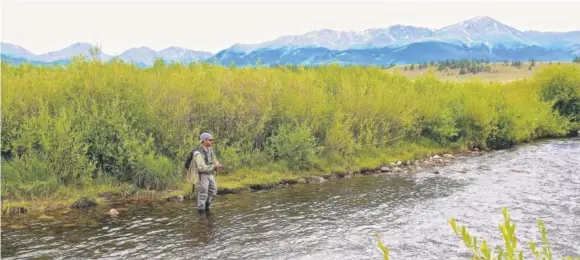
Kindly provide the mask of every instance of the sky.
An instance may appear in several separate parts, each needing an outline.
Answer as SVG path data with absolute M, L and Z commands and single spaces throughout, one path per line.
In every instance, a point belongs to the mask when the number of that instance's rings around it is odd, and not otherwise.
M 478 16 L 489 16 L 505 24 L 521 30 L 554 31 L 580 31 L 580 16 L 575 13 L 580 9 L 580 1 L 511 1 L 489 0 L 479 2 L 475 1 L 374 1 L 364 0 L 359 2 L 342 0 L 252 1 L 197 1 L 171 0 L 167 3 L 148 1 L 124 0 L 120 2 L 111 0 L 99 1 L 26 1 L 4 0 L 0 8 L 2 16 L 1 41 L 19 45 L 35 54 L 39 54 L 64 48 L 76 42 L 86 42 L 100 45 L 105 53 L 113 55 L 121 53 L 129 48 L 147 46 L 157 51 L 172 46 L 216 53 L 237 43 L 258 43 L 286 35 L 295 35 L 321 29 L 350 30 L 359 31 L 372 28 L 385 28 L 391 25 L 400 24 L 426 27 L 436 29 Z

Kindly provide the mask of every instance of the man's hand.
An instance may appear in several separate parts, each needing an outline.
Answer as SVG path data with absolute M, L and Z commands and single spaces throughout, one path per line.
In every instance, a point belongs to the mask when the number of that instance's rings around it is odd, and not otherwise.
M 222 165 L 218 163 L 215 163 L 214 166 L 217 170 L 218 169 L 222 167 Z

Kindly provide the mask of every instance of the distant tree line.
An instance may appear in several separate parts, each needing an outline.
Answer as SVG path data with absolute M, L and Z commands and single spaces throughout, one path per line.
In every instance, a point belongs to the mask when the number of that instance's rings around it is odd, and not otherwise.
M 459 69 L 461 74 L 472 73 L 474 74 L 482 72 L 492 72 L 489 59 L 462 59 L 458 60 L 454 59 L 447 59 L 445 60 L 441 60 L 436 62 L 432 61 L 417 64 L 417 66 L 414 64 L 405 67 L 405 70 L 413 70 L 417 69 L 421 70 L 430 67 L 436 67 L 438 71 L 451 70 Z
M 573 61 L 575 63 L 580 63 L 580 56 L 578 56 L 574 58 Z

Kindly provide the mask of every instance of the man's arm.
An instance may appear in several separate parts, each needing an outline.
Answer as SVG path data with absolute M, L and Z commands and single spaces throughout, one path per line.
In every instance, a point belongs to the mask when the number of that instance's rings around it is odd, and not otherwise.
M 201 172 L 206 172 L 214 170 L 214 165 L 206 165 L 205 161 L 201 153 L 197 152 L 194 155 L 194 156 L 198 171 Z

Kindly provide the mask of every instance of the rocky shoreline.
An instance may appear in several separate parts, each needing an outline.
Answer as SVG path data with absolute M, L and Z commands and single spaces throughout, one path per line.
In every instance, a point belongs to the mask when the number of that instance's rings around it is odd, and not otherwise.
M 333 172 L 331 173 L 299 180 L 282 180 L 278 183 L 261 184 L 257 185 L 252 185 L 248 188 L 229 189 L 225 188 L 218 188 L 218 194 L 231 194 L 264 190 L 268 189 L 272 189 L 295 184 L 323 183 L 329 180 L 340 179 L 348 179 L 358 175 L 378 174 L 399 173 L 411 173 L 423 171 L 429 171 L 435 174 L 441 173 L 437 168 L 451 163 L 455 160 L 459 158 L 477 156 L 484 154 L 491 150 L 482 151 L 476 148 L 471 151 L 465 151 L 452 154 L 450 153 L 436 154 L 420 159 L 403 161 L 391 162 L 387 165 L 384 165 L 373 168 L 364 168 L 357 171 Z M 169 201 L 180 201 L 184 200 L 184 196 L 173 196 L 165 199 Z
M 277 188 L 296 184 L 321 183 L 336 179 L 348 179 L 358 175 L 400 173 L 405 174 L 426 171 L 436 174 L 440 173 L 438 167 L 446 166 L 459 158 L 477 156 L 482 155 L 488 151 L 479 151 L 477 148 L 471 151 L 463 151 L 452 154 L 451 153 L 437 154 L 425 157 L 421 159 L 391 162 L 387 165 L 383 165 L 373 168 L 364 168 L 356 171 L 334 172 L 330 173 L 298 180 L 282 180 L 278 183 L 258 184 L 245 188 L 230 189 L 218 187 L 218 195 L 257 191 Z M 99 195 L 99 200 L 106 202 L 117 199 L 122 199 L 127 201 L 140 200 L 152 201 L 181 202 L 187 200 L 192 199 L 189 194 L 174 195 L 178 192 L 172 191 L 159 192 L 153 191 L 149 191 L 139 196 L 131 195 L 124 192 L 107 193 Z M 96 206 L 100 204 L 93 200 L 86 198 L 82 198 L 69 205 L 47 206 L 43 212 L 39 212 L 41 218 L 46 213 L 69 208 L 74 209 L 82 209 Z M 21 215 L 30 214 L 30 210 L 22 206 L 16 206 L 2 210 L 3 218 L 6 216 L 11 217 Z M 111 208 L 106 212 L 102 212 L 112 217 L 117 217 L 119 214 L 119 209 Z

